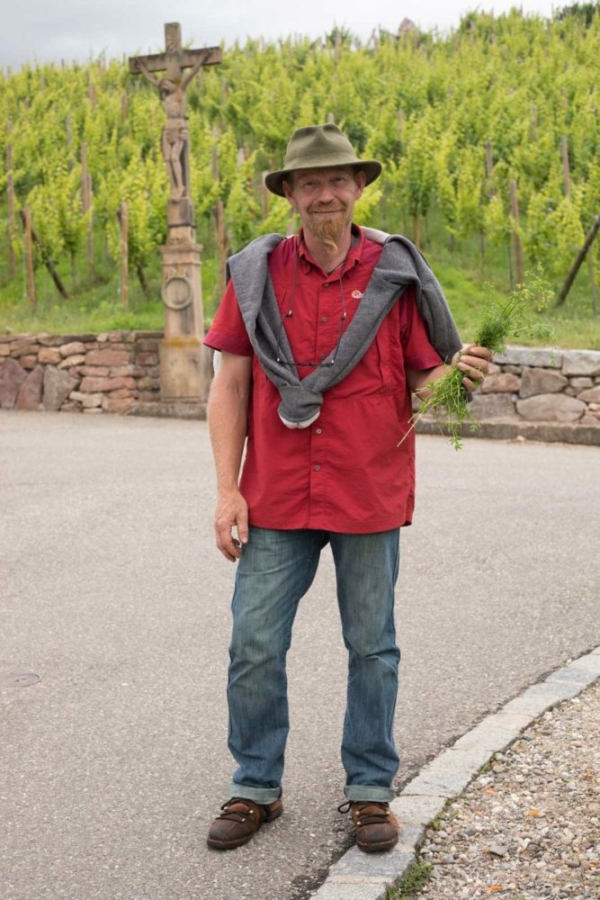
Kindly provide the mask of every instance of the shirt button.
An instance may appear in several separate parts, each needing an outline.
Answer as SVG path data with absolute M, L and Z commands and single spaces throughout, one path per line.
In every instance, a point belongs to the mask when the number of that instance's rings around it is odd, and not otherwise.
M 315 471 L 317 471 L 317 472 L 321 470 L 321 466 L 317 464 L 316 466 L 315 464 Z
M 325 287 L 329 287 L 330 285 L 330 283 L 328 282 L 326 282 L 322 285 Z
M 323 316 L 321 320 L 323 323 L 327 323 L 328 319 L 328 317 L 327 316 Z
M 322 434 L 322 428 L 317 428 L 316 430 L 316 434 Z

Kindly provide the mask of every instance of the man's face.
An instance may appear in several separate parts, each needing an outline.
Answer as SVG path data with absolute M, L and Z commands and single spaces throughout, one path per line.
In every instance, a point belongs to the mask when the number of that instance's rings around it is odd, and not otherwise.
M 290 182 L 284 182 L 283 187 L 286 197 L 294 209 L 299 213 L 304 230 L 309 232 L 317 239 L 327 244 L 338 245 L 341 237 L 352 222 L 355 203 L 362 194 L 366 177 L 363 171 L 356 172 L 350 167 L 333 167 L 297 171 L 292 174 Z

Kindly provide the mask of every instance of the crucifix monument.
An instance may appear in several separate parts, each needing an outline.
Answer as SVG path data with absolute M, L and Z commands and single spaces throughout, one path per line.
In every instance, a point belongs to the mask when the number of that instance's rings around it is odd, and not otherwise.
M 181 45 L 181 29 L 178 23 L 165 24 L 165 53 L 129 58 L 130 74 L 140 74 L 159 91 L 166 115 L 166 122 L 162 131 L 161 148 L 169 178 L 170 194 L 167 206 L 168 235 L 166 245 L 161 247 L 163 276 L 162 297 L 165 307 L 165 334 L 160 346 L 160 365 L 161 399 L 168 401 L 202 401 L 206 399 L 209 377 L 203 362 L 202 341 L 204 333 L 200 264 L 201 246 L 196 243 L 194 211 L 190 196 L 189 155 L 189 131 L 186 110 L 186 89 L 202 66 L 219 64 L 222 58 L 220 47 L 186 50 Z M 166 73 L 160 79 L 154 75 L 158 72 Z

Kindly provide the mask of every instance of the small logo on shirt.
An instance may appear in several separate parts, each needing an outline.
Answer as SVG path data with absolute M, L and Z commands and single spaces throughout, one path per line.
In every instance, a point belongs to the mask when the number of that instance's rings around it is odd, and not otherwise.
M 363 295 L 362 291 L 357 290 L 353 290 L 355 291 L 352 291 L 351 295 L 353 299 L 362 299 Z

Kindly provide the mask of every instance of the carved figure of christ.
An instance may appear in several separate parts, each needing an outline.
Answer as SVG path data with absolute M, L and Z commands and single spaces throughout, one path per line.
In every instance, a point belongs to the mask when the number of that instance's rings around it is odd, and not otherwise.
M 162 134 L 161 147 L 171 185 L 171 199 L 176 201 L 189 197 L 189 136 L 186 113 L 186 88 L 202 66 L 219 64 L 222 60 L 221 47 L 186 50 L 181 45 L 181 28 L 179 23 L 165 24 L 165 53 L 129 58 L 129 70 L 131 74 L 142 74 L 148 82 L 159 90 L 167 118 Z M 166 72 L 163 78 L 155 78 L 154 72 Z

